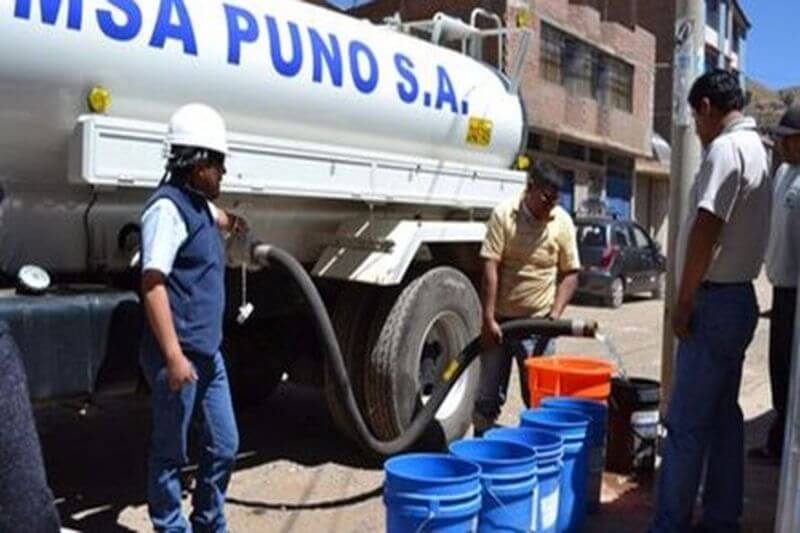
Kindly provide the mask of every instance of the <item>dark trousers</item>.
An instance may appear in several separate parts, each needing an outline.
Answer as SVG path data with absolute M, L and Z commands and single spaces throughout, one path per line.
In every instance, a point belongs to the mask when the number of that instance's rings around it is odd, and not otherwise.
M 530 337 L 513 341 L 505 339 L 502 346 L 481 354 L 481 377 L 475 405 L 475 412 L 492 423 L 499 417 L 502 407 L 506 402 L 510 377 L 512 360 L 516 361 L 519 373 L 521 394 L 526 406 L 530 407 L 530 397 L 526 375 L 525 360 L 530 357 L 553 354 L 555 347 L 554 339 L 532 335 Z M 513 319 L 500 318 L 498 322 L 503 323 Z
M 769 431 L 767 445 L 770 450 L 778 454 L 782 453 L 789 387 L 795 318 L 795 311 L 797 296 L 797 288 L 788 288 L 774 287 L 773 292 L 773 303 L 771 316 L 769 354 L 769 365 L 772 402 L 777 415 Z
M 672 396 L 666 418 L 667 437 L 662 443 L 663 459 L 659 476 L 656 511 L 651 533 L 674 533 L 688 531 L 704 464 L 707 468 L 703 501 L 703 524 L 708 531 L 719 532 L 738 531 L 743 504 L 744 453 L 744 422 L 738 399 L 745 353 L 752 339 L 757 323 L 757 303 L 752 284 L 738 284 L 698 289 L 690 321 L 690 336 L 679 343 L 675 364 Z

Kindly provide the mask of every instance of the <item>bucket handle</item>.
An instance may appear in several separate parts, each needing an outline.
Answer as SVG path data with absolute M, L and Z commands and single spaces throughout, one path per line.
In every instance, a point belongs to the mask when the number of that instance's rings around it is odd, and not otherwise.
M 431 521 L 435 519 L 440 509 L 440 503 L 438 498 L 435 498 L 427 500 L 428 508 L 428 514 L 425 519 L 421 522 L 415 531 L 415 533 L 424 533 L 426 527 Z
M 435 518 L 438 511 L 438 501 L 434 500 L 435 504 L 430 506 L 428 515 L 420 524 L 414 533 L 424 533 L 426 526 Z
M 495 502 L 496 502 L 506 515 L 510 518 L 512 523 L 513 523 L 515 517 L 511 513 L 506 506 L 496 494 L 492 491 L 491 486 L 491 479 L 485 478 L 482 480 L 485 492 L 490 495 Z

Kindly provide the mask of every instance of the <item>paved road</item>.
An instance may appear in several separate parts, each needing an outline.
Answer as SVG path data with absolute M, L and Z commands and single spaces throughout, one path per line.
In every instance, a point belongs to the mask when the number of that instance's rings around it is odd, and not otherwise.
M 254 411 L 240 414 L 242 449 L 230 489 L 227 511 L 232 532 L 381 531 L 384 525 L 384 511 L 380 495 L 382 473 L 378 465 L 368 463 L 351 443 L 336 434 L 318 392 L 283 385 L 276 394 Z M 144 500 L 144 474 L 148 427 L 148 409 L 145 398 L 107 399 L 85 417 L 67 407 L 52 407 L 38 411 L 49 476 L 67 527 L 85 531 L 149 531 Z M 572 306 L 569 315 L 598 320 L 605 331 L 614 338 L 630 375 L 659 378 L 662 303 L 638 298 L 615 311 L 587 306 Z M 590 521 L 590 531 L 641 531 L 650 512 L 651 493 L 646 483 L 639 485 L 619 476 L 606 476 L 603 512 Z M 741 400 L 749 422 L 750 439 L 763 430 L 769 397 L 766 375 L 766 322 L 762 320 L 747 362 Z M 776 487 L 775 470 L 755 469 L 749 473 L 747 531 L 770 531 Z M 559 353 L 602 355 L 604 350 L 596 341 L 564 340 L 559 343 Z M 514 377 L 514 391 L 502 419 L 511 425 L 522 407 Z M 762 307 L 768 307 L 767 286 L 763 282 L 759 285 Z

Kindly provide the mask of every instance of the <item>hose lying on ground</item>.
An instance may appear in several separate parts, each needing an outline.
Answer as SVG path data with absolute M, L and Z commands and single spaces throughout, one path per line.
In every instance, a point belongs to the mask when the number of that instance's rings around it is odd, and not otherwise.
M 398 437 L 390 441 L 379 440 L 369 430 L 357 405 L 337 338 L 323 301 L 310 276 L 298 261 L 288 253 L 276 247 L 261 244 L 253 247 L 252 256 L 261 266 L 277 266 L 289 273 L 297 284 L 315 319 L 313 326 L 322 344 L 323 351 L 331 366 L 339 400 L 345 408 L 358 438 L 363 446 L 381 455 L 388 456 L 404 451 L 413 445 L 423 434 L 451 389 L 469 366 L 481 353 L 479 339 L 475 339 L 449 363 L 427 402 L 414 418 L 408 428 Z M 596 322 L 542 319 L 520 319 L 503 323 L 501 327 L 505 339 L 514 339 L 534 335 L 549 337 L 568 336 L 593 337 L 597 328 Z

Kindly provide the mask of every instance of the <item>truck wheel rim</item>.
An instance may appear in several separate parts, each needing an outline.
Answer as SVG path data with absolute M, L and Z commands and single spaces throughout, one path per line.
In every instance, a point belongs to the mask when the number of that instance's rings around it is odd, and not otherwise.
M 465 328 L 462 320 L 457 314 L 451 311 L 442 311 L 430 323 L 423 337 L 418 351 L 419 357 L 419 366 L 418 373 L 420 401 L 424 405 L 429 400 L 433 385 L 437 383 L 449 360 L 462 349 L 468 340 L 462 338 Z M 463 402 L 466 394 L 470 374 L 475 369 L 470 369 L 462 375 L 453 387 L 436 414 L 437 420 L 444 420 L 452 416 Z

